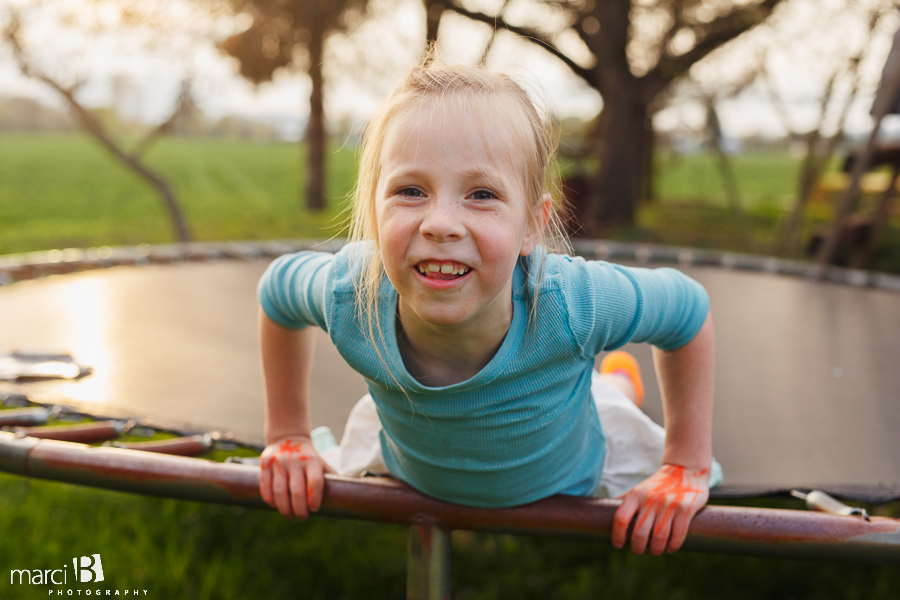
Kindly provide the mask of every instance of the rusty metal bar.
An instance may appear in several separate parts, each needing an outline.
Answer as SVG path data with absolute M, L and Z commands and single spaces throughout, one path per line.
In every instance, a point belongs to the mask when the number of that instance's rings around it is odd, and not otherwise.
M 108 447 L 93 447 L 82 444 L 17 436 L 0 431 L 0 470 L 32 477 L 150 495 L 225 504 L 234 504 L 258 508 L 268 508 L 258 494 L 258 467 L 213 462 L 206 460 Z
M 18 437 L 0 431 L 0 470 L 35 477 L 165 497 L 266 508 L 258 493 L 258 467 L 104 447 L 95 448 L 78 444 Z M 388 478 L 351 479 L 329 476 L 321 515 L 408 525 L 425 515 L 437 521 L 448 531 L 458 529 L 485 532 L 566 537 L 609 541 L 613 514 L 620 501 L 558 496 L 528 505 L 505 509 L 483 509 L 450 504 L 419 494 L 406 485 Z M 694 519 L 684 548 L 706 552 L 900 564 L 900 520 L 872 517 L 871 523 L 859 518 L 804 511 L 707 506 Z
M 408 531 L 407 569 L 407 600 L 449 600 L 451 591 L 451 535 L 439 522 L 427 517 L 422 517 L 409 524 Z
M 111 447 L 173 455 L 194 457 L 202 454 L 210 450 L 213 444 L 212 436 L 208 434 L 199 434 L 199 435 L 179 437 L 170 439 L 152 441 L 123 443 L 115 442 L 109 443 Z
M 16 433 L 40 439 L 84 443 L 84 444 L 101 442 L 111 440 L 121 436 L 125 429 L 125 423 L 121 421 L 109 420 L 81 424 L 38 427 L 16 428 Z

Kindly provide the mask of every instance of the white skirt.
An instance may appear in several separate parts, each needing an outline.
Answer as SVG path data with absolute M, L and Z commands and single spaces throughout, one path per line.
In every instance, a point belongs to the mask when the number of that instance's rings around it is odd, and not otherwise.
M 596 497 L 618 497 L 657 471 L 661 464 L 665 439 L 665 430 L 654 422 L 620 391 L 608 383 L 595 371 L 592 377 L 591 391 L 606 440 L 606 454 L 600 482 L 594 493 Z M 350 477 L 362 476 L 366 472 L 389 474 L 382 455 L 379 436 L 382 427 L 372 397 L 368 394 L 359 400 L 350 413 L 340 445 L 331 444 L 319 450 L 322 457 L 338 474 Z M 710 482 L 710 488 L 722 480 L 721 468 L 714 459 Z

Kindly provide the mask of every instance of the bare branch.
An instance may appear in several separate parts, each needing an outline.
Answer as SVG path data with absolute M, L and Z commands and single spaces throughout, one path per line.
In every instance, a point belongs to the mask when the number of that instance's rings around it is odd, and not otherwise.
M 29 59 L 20 38 L 21 24 L 19 16 L 13 12 L 8 26 L 3 33 L 3 37 L 12 48 L 13 55 L 23 75 L 41 81 L 60 94 L 77 117 L 86 131 L 90 134 L 116 158 L 142 177 L 156 189 L 168 210 L 179 241 L 186 242 L 191 241 L 191 235 L 182 211 L 170 185 L 166 180 L 141 162 L 139 156 L 127 153 L 109 134 L 99 119 L 79 102 L 75 96 L 84 81 L 80 79 L 70 86 L 65 86 L 33 65 Z
M 783 126 L 790 136 L 796 136 L 800 135 L 798 131 L 793 127 L 792 121 L 783 100 L 776 90 L 771 80 L 770 74 L 767 70 L 763 70 L 760 78 L 767 95 L 772 106 L 779 118 Z
M 556 46 L 547 35 L 531 28 L 512 25 L 506 22 L 500 15 L 494 16 L 476 11 L 471 11 L 454 3 L 447 6 L 446 8 L 475 21 L 485 23 L 493 27 L 504 29 L 537 43 L 564 63 L 576 74 L 593 87 L 595 83 L 595 75 L 591 70 L 576 63 Z
M 671 5 L 670 10 L 673 21 L 671 26 L 665 33 L 657 46 L 657 54 L 660 58 L 666 55 L 666 50 L 677 32 L 684 26 L 684 21 L 683 16 L 686 0 L 674 0 Z
M 574 2 L 571 0 L 539 0 L 539 3 L 569 12 L 578 12 L 584 8 L 584 2 Z
M 190 80 L 186 79 L 181 83 L 181 91 L 177 100 L 175 109 L 166 121 L 157 126 L 143 137 L 135 147 L 131 154 L 134 158 L 139 158 L 162 136 L 168 133 L 180 117 L 184 114 L 188 112 L 193 105 L 191 90 Z
M 761 23 L 782 0 L 762 0 L 761 2 L 742 7 L 715 19 L 708 25 L 707 33 L 690 51 L 678 56 L 662 55 L 657 65 L 648 75 L 648 80 L 653 81 L 656 90 L 650 90 L 652 94 L 660 90 L 673 80 L 681 76 L 694 64 L 725 43 Z
M 479 64 L 481 66 L 486 65 L 487 59 L 495 41 L 497 32 L 497 24 L 496 21 L 493 27 L 488 41 L 483 51 Z M 504 0 L 504 2 L 498 13 L 497 17 L 501 20 L 511 0 Z

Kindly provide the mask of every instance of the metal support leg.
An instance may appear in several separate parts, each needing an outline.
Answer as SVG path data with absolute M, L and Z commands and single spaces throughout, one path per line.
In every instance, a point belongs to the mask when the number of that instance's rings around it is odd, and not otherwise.
M 451 587 L 450 531 L 446 530 L 436 520 L 424 519 L 409 524 L 408 537 L 407 584 L 407 600 L 449 600 Z

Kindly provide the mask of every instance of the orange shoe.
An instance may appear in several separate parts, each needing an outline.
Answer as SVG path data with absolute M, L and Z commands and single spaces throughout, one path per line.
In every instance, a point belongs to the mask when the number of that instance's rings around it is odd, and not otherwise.
M 635 393 L 634 403 L 640 408 L 644 397 L 644 388 L 638 363 L 630 353 L 623 351 L 612 351 L 601 361 L 600 370 L 600 374 L 618 374 L 625 375 L 632 383 Z

